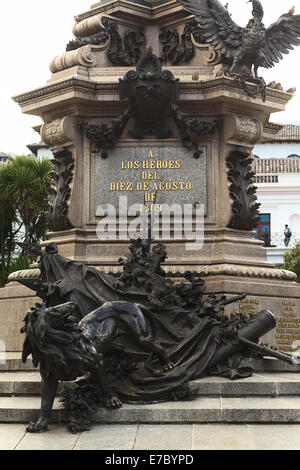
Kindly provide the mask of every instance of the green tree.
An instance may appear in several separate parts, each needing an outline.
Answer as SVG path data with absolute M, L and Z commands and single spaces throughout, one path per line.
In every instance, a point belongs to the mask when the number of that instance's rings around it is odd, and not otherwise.
M 282 268 L 293 272 L 298 275 L 297 276 L 297 282 L 299 282 L 300 284 L 300 242 L 297 243 L 297 244 L 284 255 L 284 263 L 282 267 Z
M 36 243 L 46 238 L 47 228 L 46 215 L 47 199 L 51 182 L 52 162 L 48 159 L 37 159 L 33 157 L 21 156 L 17 156 L 12 159 L 10 163 L 0 168 L 0 234 L 1 256 L 1 276 L 0 283 L 3 287 L 7 278 L 12 263 L 17 263 L 17 259 L 18 248 L 15 242 L 22 241 Z M 26 264 L 26 259 L 21 262 Z
M 8 268 L 11 262 L 12 258 L 15 248 L 15 236 L 16 216 L 15 211 L 11 202 L 7 199 L 3 193 L 0 193 L 0 238 L 1 260 L 0 282 L 0 286 L 3 285 L 8 274 Z M 1 174 L 0 177 L 1 180 Z

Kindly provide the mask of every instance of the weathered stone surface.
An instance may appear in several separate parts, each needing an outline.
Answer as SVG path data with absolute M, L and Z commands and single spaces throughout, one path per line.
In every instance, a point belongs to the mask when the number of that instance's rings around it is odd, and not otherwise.
M 90 450 L 130 450 L 134 447 L 138 429 L 138 425 L 104 425 L 102 426 L 96 426 L 87 433 L 82 433 L 76 443 L 74 450 L 79 450 L 83 451 Z
M 275 423 L 288 422 L 295 423 L 300 422 L 300 405 L 298 397 L 274 398 L 258 398 L 250 397 L 245 400 L 238 398 L 224 398 L 222 402 L 222 421 L 235 423 L 239 422 L 258 423 Z
M 22 451 L 33 450 L 49 451 L 62 450 L 73 450 L 78 440 L 79 436 L 67 432 L 63 428 L 56 425 L 52 425 L 47 433 L 41 434 L 33 434 L 27 433 L 22 439 L 18 445 L 16 449 Z
M 193 438 L 193 450 L 252 450 L 253 446 L 247 425 L 237 425 L 217 424 L 209 425 L 202 424 L 204 425 L 194 425 Z
M 20 424 L 0 424 L 0 450 L 6 451 L 10 450 L 14 450 L 20 442 L 24 436 L 26 431 L 24 425 Z
M 159 450 L 189 450 L 192 448 L 193 430 L 193 426 L 189 425 L 141 425 L 138 429 L 136 437 L 136 442 L 133 450 L 150 450 L 154 449 Z
M 300 432 L 299 425 L 292 424 L 286 425 L 278 424 L 275 426 L 262 424 L 260 425 L 249 425 L 248 427 L 252 442 L 254 450 L 300 450 Z

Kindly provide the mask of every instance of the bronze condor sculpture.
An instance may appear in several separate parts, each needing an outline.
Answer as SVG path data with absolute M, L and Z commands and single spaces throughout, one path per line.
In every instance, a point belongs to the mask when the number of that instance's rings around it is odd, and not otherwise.
M 220 3 L 219 0 L 198 0 L 196 3 L 191 0 L 178 0 L 184 7 L 184 8 L 196 16 L 196 20 L 199 26 L 201 34 L 205 39 L 207 43 L 211 44 L 213 48 L 221 53 L 224 61 L 230 65 L 229 74 L 240 73 L 245 66 L 250 72 L 254 71 L 255 78 L 258 78 L 258 67 L 271 68 L 283 58 L 283 54 L 288 54 L 293 47 L 300 45 L 300 15 L 294 15 L 294 8 L 290 9 L 288 13 L 284 14 L 275 22 L 266 28 L 263 22 L 264 12 L 262 4 L 259 0 L 248 0 L 253 4 L 252 17 L 245 28 L 241 27 L 234 22 L 227 8 Z

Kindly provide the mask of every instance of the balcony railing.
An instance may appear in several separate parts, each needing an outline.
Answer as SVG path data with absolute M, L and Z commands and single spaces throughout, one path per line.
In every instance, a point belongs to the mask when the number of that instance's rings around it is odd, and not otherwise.
M 268 159 L 266 158 L 264 159 L 254 159 L 252 164 L 253 170 L 256 174 L 256 176 L 260 175 L 277 174 L 295 174 L 300 173 L 300 158 L 272 158 Z
M 283 233 L 281 232 L 272 232 L 270 237 L 266 238 L 265 242 L 265 246 L 268 248 L 272 247 L 275 248 L 285 248 L 286 246 L 284 242 L 285 237 Z M 294 247 L 296 243 L 300 241 L 300 233 L 293 233 L 289 243 L 288 248 L 292 248 Z
M 277 175 L 256 175 L 254 178 L 254 183 L 257 184 L 274 183 L 278 183 L 279 181 L 279 176 Z

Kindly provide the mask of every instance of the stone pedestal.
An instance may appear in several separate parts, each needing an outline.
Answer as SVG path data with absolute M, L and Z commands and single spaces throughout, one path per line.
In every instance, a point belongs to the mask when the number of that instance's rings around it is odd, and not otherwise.
M 270 114 L 284 110 L 293 94 L 268 87 L 266 100 L 250 98 L 234 80 L 224 76 L 220 55 L 209 46 L 200 42 L 192 22 L 192 16 L 176 1 L 156 3 L 152 5 L 124 2 L 120 0 L 97 4 L 78 17 L 73 29 L 77 46 L 52 60 L 50 67 L 52 74 L 46 86 L 15 97 L 23 112 L 42 117 L 41 137 L 54 153 L 56 178 L 53 184 L 57 195 L 52 200 L 52 225 L 51 240 L 57 243 L 61 255 L 111 273 L 119 272 L 118 258 L 127 252 L 128 239 L 99 239 L 95 230 L 102 217 L 96 214 L 99 204 L 110 203 L 115 205 L 118 197 L 126 195 L 131 203 L 145 203 L 145 194 L 156 194 L 156 203 L 204 204 L 204 246 L 201 250 L 189 251 L 185 249 L 186 240 L 179 239 L 175 229 L 168 239 L 160 238 L 167 246 L 168 254 L 165 269 L 168 274 L 179 280 L 187 270 L 200 274 L 207 280 L 207 292 L 230 295 L 245 293 L 249 296 L 246 301 L 229 308 L 227 312 L 254 313 L 263 308 L 270 308 L 279 320 L 278 331 L 267 340 L 270 344 L 290 350 L 295 347 L 282 341 L 294 341 L 298 334 L 297 323 L 300 318 L 300 287 L 295 282 L 295 274 L 273 268 L 268 262 L 262 242 L 253 239 L 250 229 L 244 226 L 238 218 L 230 168 L 231 157 L 237 155 L 237 165 L 251 151 L 255 143 L 272 137 L 280 128 L 269 122 Z M 152 54 L 162 58 L 163 71 L 168 70 L 178 80 L 178 93 L 173 105 L 179 107 L 192 127 L 192 119 L 212 123 L 218 120 L 218 129 L 214 133 L 200 136 L 192 131 L 192 144 L 186 149 L 181 129 L 170 109 L 166 114 L 164 124 L 171 134 L 163 139 L 147 134 L 140 139 L 131 137 L 137 116 L 126 114 L 130 100 L 120 98 L 119 80 L 130 70 L 135 71 L 137 60 L 145 55 L 147 45 L 151 44 Z M 8 317 L 8 310 L 17 325 L 33 300 L 23 289 L 12 284 L 1 292 L 1 316 Z M 106 125 L 112 139 L 121 125 L 122 131 L 111 147 L 99 150 L 88 137 L 84 129 L 88 126 Z M 240 218 L 254 207 L 248 196 L 243 198 Z M 244 196 L 252 183 L 246 173 L 242 177 Z M 174 45 L 174 30 L 178 35 L 177 53 L 170 53 L 170 46 Z M 19 343 L 8 339 L 9 350 L 19 349 Z M 166 190 L 166 183 L 178 183 L 175 190 Z M 15 304 L 18 290 L 22 290 L 21 301 Z M 164 188 L 153 187 L 153 183 L 164 183 Z M 161 162 L 168 162 L 168 168 L 160 168 Z M 115 38 L 121 38 L 117 49 Z M 11 279 L 17 279 L 19 274 L 14 274 Z M 15 325 L 13 335 L 19 329 Z
M 35 303 L 40 301 L 31 290 L 23 286 L 16 282 L 11 282 L 4 288 L 0 288 L 0 315 L 1 319 L 0 326 L 0 340 L 5 344 L 6 352 L 16 352 L 21 351 L 25 337 L 20 333 L 26 313 Z

